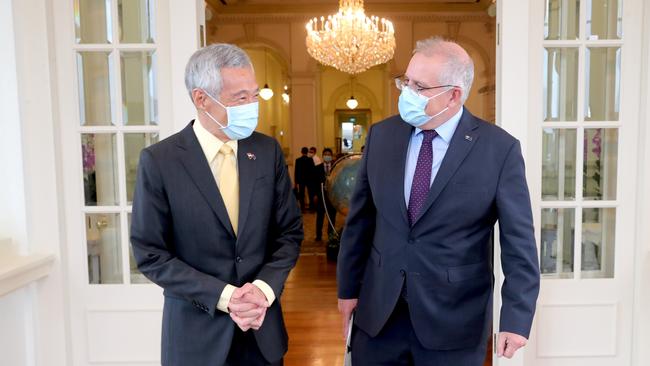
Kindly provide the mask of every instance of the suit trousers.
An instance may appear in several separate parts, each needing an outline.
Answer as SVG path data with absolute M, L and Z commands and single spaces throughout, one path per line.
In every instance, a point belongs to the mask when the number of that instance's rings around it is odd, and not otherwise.
M 395 366 L 399 365 L 410 366 L 482 366 L 486 356 L 487 344 L 483 344 L 478 347 L 446 351 L 425 349 L 415 335 L 409 314 L 408 305 L 405 299 L 400 297 L 396 306 L 388 321 L 376 337 L 372 337 L 356 326 L 353 329 L 351 345 L 352 364 L 356 366 L 371 366 L 388 365 Z
M 336 221 L 336 210 L 328 198 L 326 193 L 325 197 L 319 191 L 317 204 L 316 209 L 316 239 L 322 239 L 322 231 L 323 223 L 326 222 L 328 237 L 332 232 L 332 228 L 329 223 L 329 220 L 325 220 L 326 216 L 326 209 L 332 221 L 332 224 L 335 225 Z
M 238 327 L 236 327 L 230 349 L 225 366 L 283 366 L 283 359 L 269 363 L 263 356 L 257 344 L 252 330 L 243 333 Z

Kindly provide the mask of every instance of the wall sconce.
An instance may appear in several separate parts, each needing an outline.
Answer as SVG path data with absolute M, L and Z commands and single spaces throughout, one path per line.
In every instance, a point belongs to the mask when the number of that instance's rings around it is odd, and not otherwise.
M 284 88 L 284 90 L 281 96 L 285 104 L 289 104 L 290 103 L 290 99 L 289 90 L 287 85 L 285 85 Z

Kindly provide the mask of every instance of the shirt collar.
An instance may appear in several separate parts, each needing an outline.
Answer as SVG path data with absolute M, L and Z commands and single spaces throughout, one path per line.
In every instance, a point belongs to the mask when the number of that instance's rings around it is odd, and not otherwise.
M 445 143 L 449 144 L 458 125 L 460 121 L 462 114 L 464 110 L 464 107 L 460 107 L 462 108 L 453 116 L 451 118 L 435 129 L 438 135 L 442 138 Z M 419 128 L 415 128 L 414 135 L 418 135 L 418 134 L 423 131 Z
M 223 145 L 225 143 L 219 139 L 211 133 L 204 128 L 198 118 L 193 122 L 193 129 L 196 136 L 208 162 L 211 163 Z M 233 150 L 236 157 L 237 155 L 237 146 L 238 148 L 237 140 L 231 140 L 226 142 Z

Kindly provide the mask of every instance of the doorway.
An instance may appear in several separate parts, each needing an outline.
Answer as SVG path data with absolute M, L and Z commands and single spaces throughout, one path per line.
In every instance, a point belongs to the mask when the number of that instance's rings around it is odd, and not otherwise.
M 335 112 L 336 133 L 335 154 L 343 154 L 360 153 L 364 145 L 368 129 L 372 120 L 372 113 L 370 109 L 350 110 L 341 110 L 337 109 Z

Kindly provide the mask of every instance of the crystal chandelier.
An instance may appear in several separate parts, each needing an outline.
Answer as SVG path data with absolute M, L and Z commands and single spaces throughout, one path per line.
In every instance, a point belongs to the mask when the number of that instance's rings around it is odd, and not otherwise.
M 385 63 L 393 57 L 395 46 L 394 28 L 392 22 L 375 16 L 367 17 L 364 11 L 363 0 L 339 0 L 339 12 L 327 17 L 313 18 L 306 24 L 307 32 L 306 44 L 308 52 L 312 57 L 324 65 L 331 66 L 341 71 L 351 74 L 358 74 L 376 65 Z

